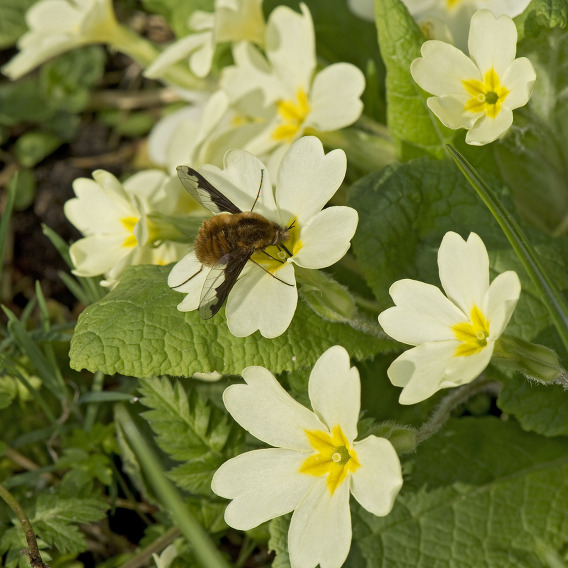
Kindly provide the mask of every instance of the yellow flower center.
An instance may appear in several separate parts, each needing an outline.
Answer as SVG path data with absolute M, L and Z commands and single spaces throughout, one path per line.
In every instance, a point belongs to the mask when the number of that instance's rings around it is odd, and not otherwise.
M 503 103 L 510 91 L 505 87 L 501 85 L 499 77 L 495 70 L 492 68 L 486 72 L 482 81 L 474 79 L 461 81 L 466 90 L 471 97 L 465 106 L 465 110 L 474 113 L 484 113 L 490 118 L 495 119 L 499 113 Z
M 289 256 L 284 247 L 292 254 L 292 257 L 296 255 L 303 246 L 300 236 L 300 227 L 298 226 L 297 219 L 293 218 L 288 221 L 285 226 L 288 227 L 289 239 L 283 242 L 281 246 L 269 246 L 262 252 L 255 253 L 251 258 L 269 272 L 274 273 L 285 265 Z
M 296 100 L 290 99 L 278 102 L 278 114 L 283 122 L 273 130 L 272 137 L 277 140 L 291 142 L 299 132 L 306 118 L 310 111 L 307 94 L 302 88 L 298 88 L 296 95 Z
M 342 431 L 341 427 L 337 424 L 330 433 L 317 430 L 305 432 L 310 444 L 316 451 L 304 461 L 299 470 L 300 472 L 317 477 L 326 477 L 326 484 L 331 496 L 343 482 L 349 474 L 355 472 L 360 466 L 357 456 Z
M 132 216 L 130 217 L 126 217 L 121 219 L 120 221 L 130 234 L 125 239 L 122 244 L 123 247 L 128 248 L 133 247 L 137 245 L 137 240 L 133 233 L 134 228 L 139 219 L 136 217 Z
M 485 317 L 478 307 L 474 305 L 470 314 L 470 321 L 457 324 L 452 327 L 455 337 L 462 342 L 457 348 L 453 356 L 469 356 L 481 352 L 488 344 L 487 338 L 489 337 L 489 322 Z
M 462 2 L 462 0 L 446 0 L 447 8 L 450 9 L 454 8 Z

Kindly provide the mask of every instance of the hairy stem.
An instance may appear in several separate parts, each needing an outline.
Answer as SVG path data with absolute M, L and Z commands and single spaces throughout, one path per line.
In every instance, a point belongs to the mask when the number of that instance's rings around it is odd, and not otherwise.
M 428 420 L 421 426 L 416 435 L 416 444 L 418 445 L 436 434 L 450 418 L 453 411 L 459 406 L 476 395 L 483 392 L 498 392 L 498 384 L 492 381 L 482 374 L 478 379 L 469 384 L 464 385 L 450 392 L 439 404 L 434 410 Z
M 19 503 L 9 491 L 0 483 L 0 496 L 12 510 L 18 519 L 24 531 L 26 540 L 29 548 L 25 552 L 29 559 L 32 568 L 50 568 L 42 560 L 33 528 L 27 515 Z

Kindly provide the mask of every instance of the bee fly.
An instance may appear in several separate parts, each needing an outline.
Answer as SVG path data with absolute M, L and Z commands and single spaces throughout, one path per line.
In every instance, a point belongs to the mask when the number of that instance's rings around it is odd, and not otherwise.
M 203 286 L 199 306 L 199 314 L 204 320 L 213 317 L 220 309 L 249 259 L 273 277 L 290 287 L 294 285 L 283 281 L 251 258 L 254 253 L 264 253 L 268 258 L 281 263 L 285 262 L 270 255 L 265 249 L 270 246 L 274 246 L 292 258 L 292 254 L 284 244 L 289 238 L 293 223 L 287 227 L 282 226 L 253 211 L 261 192 L 264 170 L 261 170 L 260 184 L 256 198 L 250 211 L 242 211 L 194 169 L 184 166 L 178 166 L 177 170 L 180 181 L 190 194 L 202 205 L 214 213 L 219 213 L 204 221 L 199 230 L 195 243 L 194 251 L 197 259 L 202 265 L 198 271 L 173 289 L 181 287 L 203 271 L 204 267 L 211 267 Z

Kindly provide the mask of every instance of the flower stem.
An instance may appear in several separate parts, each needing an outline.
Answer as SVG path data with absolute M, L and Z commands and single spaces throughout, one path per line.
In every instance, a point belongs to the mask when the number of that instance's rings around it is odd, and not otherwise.
M 478 379 L 469 384 L 464 385 L 454 390 L 441 400 L 430 416 L 428 420 L 421 426 L 416 435 L 416 444 L 417 446 L 437 433 L 450 418 L 453 411 L 459 406 L 476 395 L 482 392 L 491 392 L 496 389 L 497 383 L 490 381 L 492 380 L 482 374 Z
M 24 531 L 26 540 L 29 548 L 25 552 L 29 559 L 32 568 L 50 568 L 42 560 L 33 528 L 27 515 L 19 503 L 9 491 L 0 483 L 0 496 L 12 510 L 17 517 Z
M 129 29 L 119 24 L 113 30 L 112 36 L 107 39 L 111 47 L 127 55 L 143 67 L 148 67 L 158 56 L 160 52 L 153 44 Z M 200 79 L 193 75 L 189 70 L 189 66 L 179 63 L 169 67 L 160 78 L 165 82 L 187 89 L 203 90 L 208 84 L 207 80 Z
M 181 533 L 179 528 L 174 526 L 169 529 L 154 541 L 140 551 L 133 557 L 121 565 L 121 568 L 141 568 L 148 565 L 154 553 L 159 553 L 162 551 L 177 538 L 179 537 Z
M 196 555 L 202 566 L 209 568 L 229 568 L 225 560 L 215 546 L 207 533 L 188 508 L 183 498 L 166 476 L 157 457 L 148 445 L 138 428 L 123 405 L 117 405 L 115 412 L 116 419 L 140 462 L 151 485 L 175 524 L 191 544 Z
M 469 162 L 451 145 L 447 145 L 448 150 L 459 168 L 497 221 L 526 270 L 534 285 L 538 290 L 540 298 L 548 310 L 551 318 L 566 349 L 568 352 L 568 304 L 549 275 L 533 247 L 519 225 L 499 200 L 492 189 L 481 177 Z

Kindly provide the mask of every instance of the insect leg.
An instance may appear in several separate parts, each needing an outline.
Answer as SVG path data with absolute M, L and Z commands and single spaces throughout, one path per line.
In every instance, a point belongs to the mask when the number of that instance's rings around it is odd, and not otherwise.
M 264 250 L 263 250 L 259 252 L 261 252 L 265 254 L 267 256 L 272 260 L 279 262 L 283 264 L 284 262 L 285 261 L 276 258 L 271 255 Z
M 258 266 L 267 273 L 274 278 L 286 285 L 293 287 L 295 285 L 284 281 L 273 274 L 268 270 L 258 263 L 251 258 L 249 260 Z
M 259 197 L 262 186 L 264 171 L 264 169 L 261 169 L 261 175 L 259 188 L 254 202 L 251 208 L 251 211 L 253 211 L 255 205 Z
M 180 287 L 184 285 L 194 278 L 196 276 L 201 273 L 202 269 L 203 271 L 203 266 L 202 264 L 200 268 L 198 271 L 188 278 L 183 282 L 178 285 L 172 287 L 172 289 L 175 289 Z

